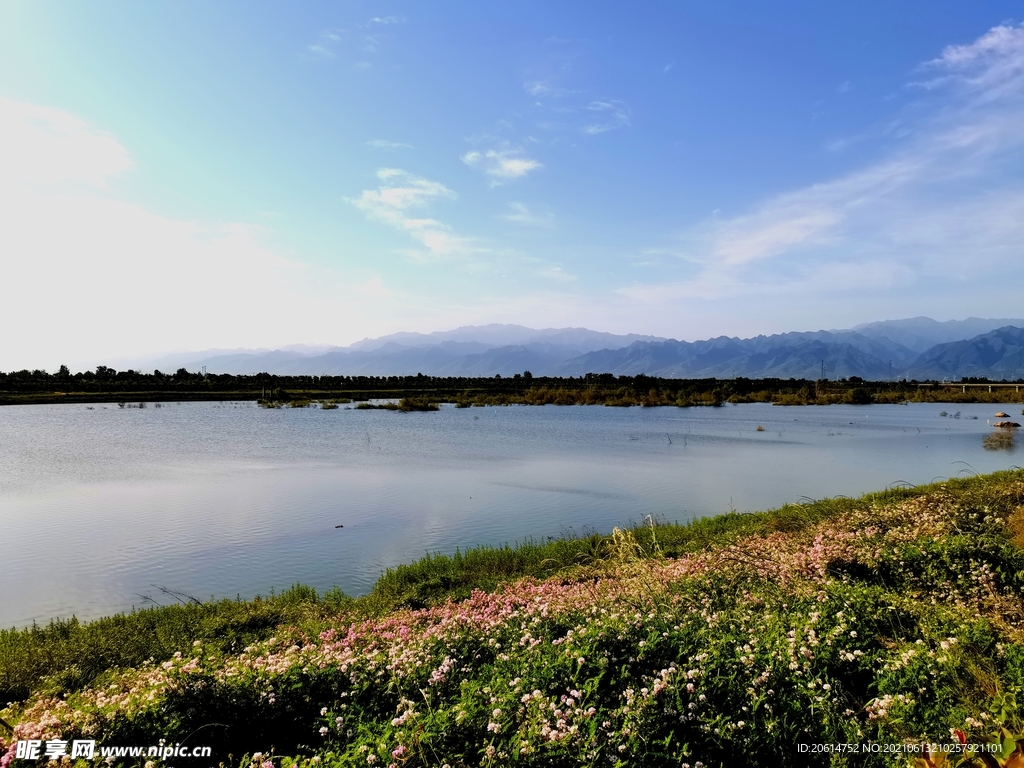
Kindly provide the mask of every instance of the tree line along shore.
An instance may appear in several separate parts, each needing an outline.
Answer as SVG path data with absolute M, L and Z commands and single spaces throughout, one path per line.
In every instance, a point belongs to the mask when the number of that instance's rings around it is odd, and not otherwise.
M 55 374 L 39 371 L 0 372 L 0 404 L 119 402 L 126 403 L 202 400 L 255 400 L 267 405 L 307 405 L 319 402 L 329 407 L 340 402 L 363 402 L 376 399 L 406 399 L 409 406 L 399 410 L 430 410 L 422 404 L 453 403 L 460 406 L 497 405 L 715 406 L 726 403 L 769 402 L 780 405 L 808 405 L 925 402 L 1024 402 L 1023 382 L 990 382 L 984 379 L 967 379 L 957 382 L 867 381 L 854 377 L 838 380 L 782 379 L 675 379 L 636 375 L 588 374 L 578 377 L 539 377 L 526 372 L 505 377 L 374 376 L 303 376 L 207 374 L 179 369 L 176 373 L 120 371 L 105 367 L 73 374 L 64 366 Z
M 169 587 L 153 598 L 165 605 L 88 622 L 69 619 L 0 633 L 0 757 L 9 763 L 18 740 L 90 739 L 110 745 L 188 742 L 212 747 L 214 764 L 252 768 L 322 768 L 326 766 L 727 766 L 1012 766 L 1024 757 L 1024 474 L 1018 470 L 915 487 L 895 487 L 857 499 L 839 498 L 678 523 L 650 521 L 606 534 L 436 554 L 387 571 L 365 597 L 297 585 L 271 597 L 204 602 Z M 859 745 L 857 752 L 816 749 L 813 745 Z

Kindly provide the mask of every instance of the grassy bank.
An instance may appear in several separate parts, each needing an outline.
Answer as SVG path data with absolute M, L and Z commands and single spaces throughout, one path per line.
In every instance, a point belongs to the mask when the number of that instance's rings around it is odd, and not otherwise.
M 0 681 L 15 704 L 0 713 L 22 738 L 97 738 L 101 744 L 149 744 L 166 737 L 214 746 L 216 762 L 275 765 L 698 765 L 904 765 L 905 753 L 827 754 L 798 751 L 799 743 L 950 743 L 952 732 L 979 743 L 1021 730 L 1016 698 L 1024 689 L 1024 472 L 1010 472 L 930 486 L 702 520 L 686 525 L 648 525 L 600 536 L 470 550 L 451 556 L 435 556 L 386 572 L 369 595 L 356 599 L 299 588 L 262 600 L 159 608 L 88 624 L 66 623 L 0 635 Z

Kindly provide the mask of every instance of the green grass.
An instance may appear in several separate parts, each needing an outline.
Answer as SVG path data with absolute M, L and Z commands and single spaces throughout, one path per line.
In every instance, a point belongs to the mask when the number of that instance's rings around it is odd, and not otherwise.
M 268 638 L 281 623 L 297 623 L 323 615 L 340 605 L 337 592 L 320 599 L 315 589 L 297 584 L 280 594 L 248 600 L 225 600 L 154 607 L 86 622 L 77 619 L 55 620 L 46 625 L 19 629 L 0 630 L 0 702 L 24 700 L 33 692 L 67 693 L 95 683 L 112 670 L 134 667 L 150 659 L 163 660 L 199 640 L 226 653 L 236 652 L 255 641 Z
M 377 404 L 373 404 L 366 402 L 360 402 L 355 408 L 359 410 L 383 410 L 407 412 L 417 411 L 428 412 L 439 410 L 439 406 L 436 400 L 424 397 L 403 397 L 397 403 L 391 402 Z

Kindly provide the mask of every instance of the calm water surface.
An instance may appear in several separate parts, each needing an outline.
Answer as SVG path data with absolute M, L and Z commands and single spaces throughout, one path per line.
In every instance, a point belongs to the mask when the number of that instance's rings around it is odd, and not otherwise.
M 301 409 L 264 410 L 249 403 L 186 403 L 123 409 L 111 404 L 0 407 L 0 516 L 7 544 L 0 565 L 0 626 L 22 625 L 59 616 L 95 617 L 141 605 L 144 593 L 164 602 L 154 584 L 202 597 L 250 596 L 299 581 L 324 589 L 337 585 L 353 595 L 367 591 L 384 568 L 436 551 L 611 528 L 652 514 L 672 521 L 728 511 L 763 509 L 803 499 L 860 494 L 900 482 L 921 483 L 971 472 L 987 472 L 1023 464 L 1021 448 L 989 450 L 982 445 L 996 410 L 1019 414 L 1019 405 L 842 406 L 787 408 L 756 404 L 708 408 L 507 407 L 459 409 L 445 405 L 439 413 Z

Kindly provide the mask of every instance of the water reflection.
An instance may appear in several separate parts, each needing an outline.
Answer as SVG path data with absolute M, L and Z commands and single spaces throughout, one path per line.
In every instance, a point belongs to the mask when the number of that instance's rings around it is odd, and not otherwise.
M 982 442 L 984 449 L 991 451 L 1011 451 L 1015 449 L 1015 444 L 1016 430 L 1012 429 L 999 429 L 984 436 Z

